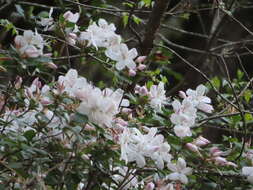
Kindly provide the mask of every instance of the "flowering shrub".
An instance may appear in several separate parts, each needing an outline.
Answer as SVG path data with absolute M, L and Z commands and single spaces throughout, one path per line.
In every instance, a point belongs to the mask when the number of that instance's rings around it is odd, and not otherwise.
M 218 114 L 221 109 L 221 101 L 217 96 L 213 102 L 208 96 L 208 92 L 214 85 L 212 81 L 207 85 L 201 84 L 194 90 L 179 91 L 178 96 L 172 97 L 168 95 L 167 81 L 163 76 L 157 75 L 148 62 L 153 58 L 138 54 L 136 48 L 129 48 L 113 23 L 102 18 L 91 20 L 89 25 L 79 24 L 81 13 L 69 11 L 62 12 L 56 17 L 52 7 L 46 17 L 38 17 L 36 29 L 20 31 L 14 38 L 12 45 L 1 54 L 2 66 L 5 71 L 12 70 L 11 64 L 16 64 L 14 71 L 16 79 L 8 84 L 1 86 L 0 119 L 0 189 L 54 189 L 81 190 L 102 189 L 119 190 L 123 189 L 166 190 L 201 189 L 246 189 L 252 187 L 253 181 L 253 154 L 247 139 L 242 140 L 229 136 L 224 137 L 224 143 L 217 144 L 203 137 L 201 126 L 205 127 L 209 122 L 216 125 L 218 119 L 223 117 Z M 110 87 L 85 78 L 71 63 L 71 48 L 81 52 L 81 57 L 88 57 L 99 62 L 99 67 L 103 67 L 114 76 Z M 225 121 L 219 121 L 220 125 L 224 124 L 241 127 L 243 118 L 248 122 L 252 119 L 251 115 L 238 109 L 240 113 L 224 116 Z M 69 66 L 61 65 L 56 61 L 63 59 L 53 48 L 53 40 L 59 41 L 65 44 Z M 226 83 L 224 86 L 226 97 L 230 99 L 231 94 L 226 94 Z M 240 119 L 228 117 L 241 115 Z M 84 63 L 91 64 L 88 58 Z M 139 80 L 142 76 L 146 80 Z M 238 85 L 236 80 L 233 85 Z M 50 35 L 44 33 L 50 31 Z

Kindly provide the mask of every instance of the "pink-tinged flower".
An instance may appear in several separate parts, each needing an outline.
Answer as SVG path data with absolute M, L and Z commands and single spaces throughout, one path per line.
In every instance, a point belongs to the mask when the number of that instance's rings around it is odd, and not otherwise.
M 168 163 L 167 165 L 168 169 L 172 171 L 174 173 L 169 174 L 166 178 L 173 181 L 179 181 L 184 184 L 187 184 L 188 182 L 187 174 L 188 175 L 190 175 L 192 173 L 192 169 L 188 167 L 186 167 L 186 163 L 184 159 L 182 158 L 178 158 L 177 164 Z
M 37 32 L 37 30 L 35 33 L 30 30 L 26 30 L 25 32 L 24 30 L 23 36 L 19 35 L 16 36 L 14 40 L 15 44 L 15 46 L 22 56 L 31 57 L 35 58 L 41 55 L 43 55 L 43 50 L 45 42 L 44 42 L 42 37 Z
M 75 23 L 77 22 L 80 16 L 80 14 L 78 13 L 73 14 L 71 11 L 66 11 L 68 12 L 65 12 L 63 16 L 66 20 L 70 22 Z
M 129 69 L 135 69 L 136 67 L 136 65 L 133 59 L 138 55 L 137 50 L 134 48 L 130 50 L 128 48 L 126 44 L 122 43 L 120 44 L 119 44 L 108 47 L 106 51 L 105 52 L 106 56 L 115 61 L 116 61 L 116 65 L 115 65 L 117 70 L 122 70 L 126 67 Z
M 145 69 L 146 69 L 147 66 L 144 64 L 139 64 L 137 68 L 138 70 L 143 71 Z
M 44 18 L 40 18 L 40 21 L 38 21 L 38 25 L 39 24 L 45 28 L 42 30 L 46 31 L 50 31 L 53 30 L 54 26 L 54 21 L 52 17 L 53 9 L 54 8 L 50 8 L 50 10 L 48 16 L 49 17 Z
M 28 46 L 24 52 L 24 54 L 28 57 L 36 58 L 37 57 L 41 55 L 40 49 L 39 51 L 35 46 L 29 46 L 29 48 Z
M 205 96 L 204 96 L 206 89 L 207 88 L 203 85 L 199 85 L 196 89 L 197 90 L 188 89 L 186 92 L 186 93 L 188 97 L 186 98 L 189 98 L 197 108 L 207 113 L 211 113 L 213 111 L 213 107 L 209 104 L 211 104 L 211 99 L 209 97 Z
M 194 142 L 195 145 L 201 147 L 201 146 L 205 146 L 211 143 L 210 142 L 208 139 L 207 139 L 201 136 L 199 136 Z
M 164 84 L 165 83 L 161 82 L 160 81 L 158 85 L 152 85 L 150 88 L 149 94 L 149 98 L 150 102 L 149 103 L 152 108 L 157 112 L 160 112 L 162 107 L 167 103 L 167 98 L 165 94 L 166 92 L 164 88 Z
M 114 24 L 109 24 L 103 19 L 99 19 L 98 21 L 98 25 L 95 23 L 91 24 L 86 31 L 80 33 L 79 38 L 78 36 L 78 41 L 81 45 L 94 46 L 97 50 L 98 48 L 99 47 L 103 47 L 108 48 L 115 45 L 120 44 L 121 40 L 121 37 L 115 33 L 116 27 L 115 28 Z
M 142 63 L 146 60 L 147 56 L 139 56 L 138 58 L 137 56 L 136 62 L 141 64 Z
M 151 158 L 159 169 L 163 169 L 164 167 L 164 162 L 170 162 L 171 156 L 169 153 L 170 149 L 170 147 L 168 143 L 164 141 L 164 137 L 161 135 L 157 135 L 157 128 L 150 128 L 148 134 L 143 135 L 138 129 L 134 128 L 128 129 L 130 128 L 125 128 L 123 132 L 120 136 L 119 139 L 119 143 L 121 146 L 121 159 L 126 161 L 126 163 L 134 161 L 136 161 L 138 167 L 144 167 L 146 164 L 145 156 Z

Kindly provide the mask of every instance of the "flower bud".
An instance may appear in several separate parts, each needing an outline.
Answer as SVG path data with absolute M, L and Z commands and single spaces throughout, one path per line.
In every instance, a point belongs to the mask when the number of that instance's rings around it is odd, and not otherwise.
M 147 184 L 145 188 L 145 190 L 152 190 L 156 187 L 155 186 L 153 182 L 151 182 Z
M 216 163 L 214 164 L 221 165 L 226 165 L 228 161 L 226 160 L 227 159 L 219 156 L 215 157 L 211 159 Z
M 188 149 L 194 152 L 198 152 L 199 151 L 197 146 L 196 145 L 191 143 L 187 143 L 186 146 Z
M 115 121 L 117 123 L 121 125 L 122 126 L 127 126 L 128 124 L 128 122 L 120 118 L 116 118 Z
M 17 76 L 15 80 L 15 83 L 14 84 L 16 89 L 19 89 L 21 86 L 23 81 L 22 78 L 23 77 Z
M 132 109 L 128 108 L 122 108 L 121 112 L 126 114 L 130 114 L 132 111 Z
M 144 64 L 139 64 L 137 68 L 137 69 L 141 71 L 145 69 L 146 69 L 146 65 Z
M 207 139 L 201 136 L 199 136 L 194 142 L 195 145 L 201 147 L 202 146 L 206 146 L 204 145 L 210 144 L 210 141 Z
M 188 97 L 186 95 L 185 92 L 181 91 L 179 91 L 179 92 L 179 97 L 184 99 Z
M 52 69 L 57 69 L 58 68 L 57 65 L 56 65 L 52 62 L 48 62 L 43 64 L 45 64 L 45 65 Z
M 142 86 L 139 90 L 139 94 L 143 96 L 149 95 L 148 94 L 148 88 L 147 90 L 146 86 Z
M 224 153 L 220 150 L 219 149 L 218 147 L 213 147 L 211 148 L 210 149 L 210 154 L 215 157 L 218 156 L 222 155 Z
M 95 131 L 96 130 L 95 127 L 88 124 L 86 124 L 84 128 L 86 131 Z
M 128 72 L 128 75 L 132 77 L 136 75 L 136 71 L 132 69 L 131 68 Z
M 137 63 L 141 63 L 144 62 L 147 56 L 139 56 L 136 60 Z

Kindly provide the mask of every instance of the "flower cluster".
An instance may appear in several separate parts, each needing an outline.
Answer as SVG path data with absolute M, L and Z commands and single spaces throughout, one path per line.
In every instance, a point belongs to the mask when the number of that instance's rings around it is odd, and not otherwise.
M 120 136 L 119 139 L 119 143 L 121 146 L 121 159 L 126 161 L 126 163 L 134 161 L 136 161 L 138 167 L 144 167 L 146 164 L 145 157 L 151 158 L 154 161 L 158 168 L 163 169 L 164 167 L 164 162 L 170 162 L 171 158 L 171 156 L 169 153 L 170 149 L 170 145 L 166 142 L 164 142 L 164 138 L 163 135 L 157 135 L 157 128 L 150 128 L 148 132 L 149 133 L 144 135 L 136 128 L 126 128 Z
M 197 115 L 197 109 L 199 109 L 205 112 L 210 113 L 213 111 L 213 107 L 210 105 L 211 101 L 208 97 L 204 96 L 206 89 L 207 88 L 203 85 L 199 85 L 196 89 L 197 90 L 188 89 L 185 93 L 181 91 L 179 95 L 183 100 L 181 104 L 179 100 L 174 100 L 172 104 L 174 112 L 176 112 L 171 115 L 171 122 L 175 125 L 174 130 L 175 134 L 179 137 L 191 136 L 192 134 L 190 127 L 192 127 L 195 123 L 195 122 Z
M 122 43 L 121 42 L 121 36 L 116 34 L 115 31 L 116 31 L 116 27 L 112 24 L 108 24 L 104 19 L 99 19 L 97 25 L 95 22 L 88 27 L 86 31 L 80 32 L 80 34 L 78 38 L 79 43 L 89 46 L 93 46 L 97 49 L 100 47 L 106 48 L 105 55 L 116 62 L 116 68 L 117 70 L 121 70 L 125 68 L 126 67 L 129 69 L 135 69 L 136 65 L 134 61 L 138 54 L 137 55 L 137 50 L 134 48 L 130 50 L 128 48 L 126 44 Z
M 31 30 L 28 30 L 24 31 L 23 35 L 17 35 L 15 38 L 15 46 L 21 55 L 25 57 L 31 57 L 33 58 L 38 57 L 43 55 L 43 50 L 45 43 L 43 39 L 40 34 L 37 33 L 37 31 L 33 32 Z
M 108 88 L 102 90 L 94 86 L 87 82 L 87 80 L 83 77 L 78 77 L 77 71 L 73 69 L 70 69 L 65 76 L 60 76 L 58 80 L 58 84 L 60 87 L 62 92 L 66 92 L 70 96 L 74 97 L 82 101 L 76 111 L 87 116 L 88 116 L 89 120 L 94 123 L 100 125 L 110 127 L 115 117 L 119 112 L 119 106 L 128 106 L 129 102 L 125 99 L 122 100 L 123 94 L 123 90 L 119 89 L 115 91 Z
M 135 93 L 140 95 L 141 96 L 148 96 L 150 106 L 157 112 L 161 112 L 161 110 L 162 106 L 166 104 L 168 99 L 165 94 L 166 92 L 164 88 L 164 83 L 160 81 L 158 85 L 153 85 L 151 86 L 149 92 L 146 86 L 140 86 L 138 84 L 135 88 Z

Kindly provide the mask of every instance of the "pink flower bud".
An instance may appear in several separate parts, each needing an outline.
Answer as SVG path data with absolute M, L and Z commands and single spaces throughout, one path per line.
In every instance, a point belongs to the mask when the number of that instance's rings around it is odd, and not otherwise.
M 231 162 L 227 162 L 226 165 L 229 166 L 236 167 L 234 168 L 238 167 L 235 163 Z
M 128 122 L 120 118 L 116 118 L 115 121 L 117 123 L 121 125 L 122 126 L 128 126 Z
M 69 33 L 68 36 L 73 39 L 77 39 L 77 35 L 74 33 Z
M 199 151 L 197 146 L 196 145 L 191 143 L 187 143 L 186 146 L 188 149 L 194 152 L 198 152 Z
M 210 154 L 215 157 L 219 156 L 223 154 L 224 153 L 220 150 L 219 149 L 218 147 L 214 147 L 210 148 Z
M 40 102 L 42 105 L 49 105 L 53 103 L 49 98 L 45 97 L 41 99 Z
M 155 187 L 154 183 L 151 182 L 147 184 L 145 188 L 145 190 L 153 190 Z
M 136 71 L 132 69 L 131 68 L 128 72 L 128 75 L 132 77 L 136 75 Z
M 185 92 L 181 91 L 179 91 L 179 92 L 179 97 L 184 99 L 188 97 L 186 95 Z
M 147 56 L 139 56 L 136 60 L 137 63 L 141 63 L 144 62 Z
M 122 108 L 121 112 L 126 114 L 130 114 L 132 111 L 132 109 L 128 108 Z
M 86 131 L 95 131 L 96 130 L 95 127 L 92 126 L 88 124 L 86 124 L 84 128 Z
M 56 65 L 52 62 L 48 62 L 43 64 L 45 64 L 45 65 L 52 69 L 57 69 L 58 68 L 57 65 Z
M 40 82 L 38 77 L 34 79 L 32 83 L 33 86 L 34 84 L 37 88 L 41 88 L 42 85 L 41 82 Z
M 15 88 L 18 89 L 21 87 L 23 81 L 22 78 L 23 77 L 17 76 L 15 82 Z
M 148 94 L 148 88 L 147 90 L 146 86 L 142 86 L 139 90 L 139 94 L 143 96 L 149 95 Z
M 136 68 L 141 71 L 145 69 L 146 69 L 146 65 L 144 64 L 138 64 L 140 65 Z
M 54 54 L 50 53 L 42 54 L 46 57 L 50 57 Z
M 194 142 L 195 145 L 201 147 L 202 146 L 206 146 L 204 145 L 210 144 L 210 141 L 207 139 L 201 136 L 199 136 Z
M 215 157 L 211 159 L 216 163 L 214 164 L 221 165 L 226 165 L 228 161 L 226 160 L 227 159 L 219 156 Z

